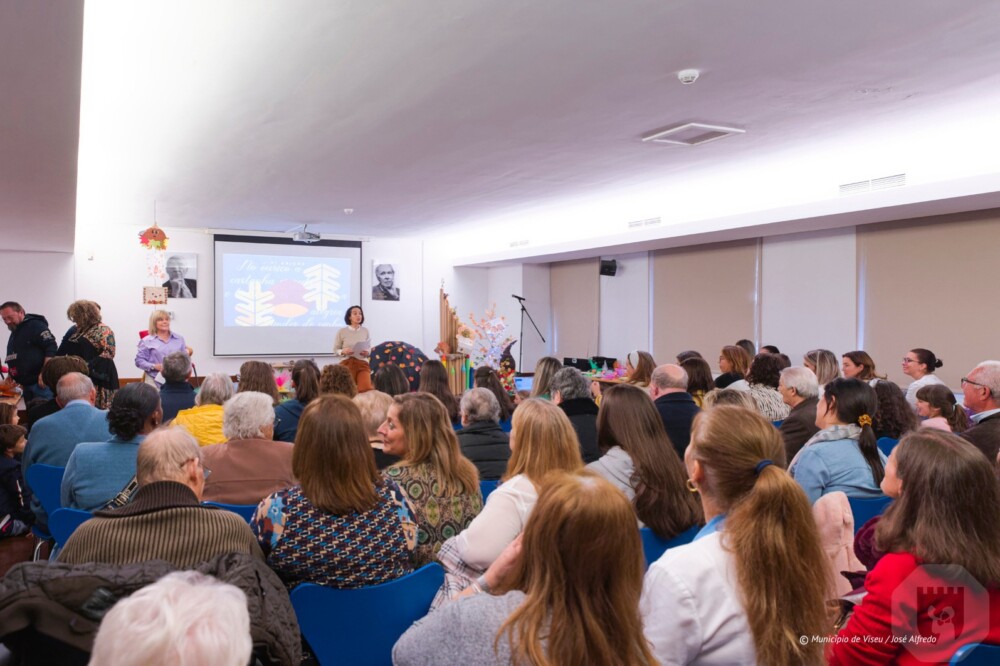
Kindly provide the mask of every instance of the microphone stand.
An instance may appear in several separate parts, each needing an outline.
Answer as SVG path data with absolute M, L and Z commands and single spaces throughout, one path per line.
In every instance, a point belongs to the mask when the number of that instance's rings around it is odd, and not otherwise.
M 543 343 L 547 342 L 524 305 L 525 298 L 512 294 L 512 297 L 519 301 L 520 311 L 520 328 L 519 341 L 521 345 L 519 352 L 518 371 L 523 373 L 523 352 L 524 346 L 523 342 L 524 318 L 526 315 L 542 341 Z

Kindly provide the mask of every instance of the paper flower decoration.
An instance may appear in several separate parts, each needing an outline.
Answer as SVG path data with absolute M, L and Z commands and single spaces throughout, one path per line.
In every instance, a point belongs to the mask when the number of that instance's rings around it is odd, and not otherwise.
M 140 244 L 147 249 L 152 250 L 166 250 L 168 238 L 164 231 L 155 224 L 139 233 Z

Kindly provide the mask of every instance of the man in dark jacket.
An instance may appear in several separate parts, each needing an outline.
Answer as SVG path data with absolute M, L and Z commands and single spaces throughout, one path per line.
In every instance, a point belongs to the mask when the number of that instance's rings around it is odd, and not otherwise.
M 577 368 L 565 367 L 555 373 L 550 385 L 552 402 L 560 407 L 566 414 L 576 431 L 580 445 L 581 455 L 585 464 L 596 461 L 601 455 L 597 442 L 596 422 L 598 407 L 590 395 L 590 383 Z
M 185 351 L 178 351 L 167 355 L 163 360 L 161 373 L 164 383 L 160 388 L 161 407 L 163 411 L 163 422 L 169 422 L 177 415 L 178 411 L 195 407 L 195 390 L 188 380 L 191 373 L 192 366 L 190 358 Z
M 815 424 L 818 401 L 818 384 L 815 374 L 810 370 L 802 366 L 796 366 L 783 369 L 780 374 L 778 390 L 783 400 L 791 409 L 779 428 L 784 441 L 786 452 L 786 462 L 790 464 L 795 455 L 812 436 L 820 430 Z
M 688 379 L 686 371 L 678 365 L 668 364 L 657 367 L 652 374 L 649 387 L 649 392 L 664 424 L 666 432 L 674 448 L 682 460 L 690 439 L 691 425 L 695 416 L 701 411 L 687 391 Z
M 962 381 L 962 388 L 964 396 L 963 404 L 972 412 L 972 426 L 960 435 L 981 450 L 991 462 L 995 462 L 1000 448 L 1000 361 L 984 361 L 976 366 Z
M 510 455 L 509 436 L 499 428 L 500 405 L 497 399 L 490 389 L 475 388 L 465 392 L 460 403 L 461 420 L 463 428 L 456 433 L 463 453 L 478 468 L 481 480 L 498 480 L 505 472 Z
M 25 404 L 37 397 L 47 400 L 52 398 L 53 394 L 50 389 L 39 386 L 39 376 L 44 365 L 56 354 L 57 346 L 55 338 L 48 328 L 47 320 L 40 315 L 26 314 L 22 306 L 15 302 L 9 301 L 0 305 L 0 317 L 11 332 L 8 342 L 5 362 L 9 369 L 10 377 L 22 387 Z

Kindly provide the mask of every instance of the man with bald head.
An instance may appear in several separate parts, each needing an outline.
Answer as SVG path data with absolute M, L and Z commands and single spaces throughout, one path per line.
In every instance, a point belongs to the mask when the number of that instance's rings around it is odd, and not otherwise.
M 684 369 L 674 363 L 658 366 L 652 373 L 649 388 L 649 393 L 662 420 L 667 434 L 674 448 L 682 460 L 690 439 L 691 423 L 700 409 L 687 391 L 688 383 L 688 375 Z
M 119 508 L 98 510 L 71 535 L 59 557 L 59 561 L 71 563 L 97 562 L 118 565 L 164 559 L 178 568 L 187 569 L 222 554 L 237 552 L 263 559 L 263 554 L 246 521 L 236 513 L 201 504 L 207 472 L 202 463 L 202 451 L 194 437 L 181 427 L 162 427 L 148 435 L 139 446 L 136 462 L 136 478 L 138 486 L 129 503 Z

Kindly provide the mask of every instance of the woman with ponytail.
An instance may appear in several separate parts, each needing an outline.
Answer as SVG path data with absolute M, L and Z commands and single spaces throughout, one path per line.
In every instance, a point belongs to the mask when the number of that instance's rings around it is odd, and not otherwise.
M 824 663 L 824 643 L 799 638 L 826 635 L 830 625 L 825 605 L 827 561 L 807 498 L 783 468 L 785 461 L 784 445 L 778 430 L 760 415 L 739 407 L 719 406 L 698 414 L 693 425 L 691 441 L 685 456 L 689 490 L 699 493 L 707 523 L 691 544 L 670 549 L 647 571 L 641 604 L 646 634 L 660 663 L 751 664 L 774 666 Z
M 957 400 L 951 389 L 942 384 L 934 384 L 922 387 L 916 392 L 917 404 L 917 414 L 926 419 L 919 425 L 926 428 L 935 428 L 946 432 L 963 433 L 969 426 L 969 420 L 963 408 L 957 404 Z
M 817 404 L 816 426 L 821 430 L 808 440 L 789 465 L 789 473 L 802 486 L 811 502 L 830 492 L 841 491 L 850 497 L 863 498 L 881 497 L 880 484 L 884 475 L 885 456 L 879 450 L 872 425 L 877 406 L 876 392 L 867 383 L 857 379 L 837 379 L 826 384 L 823 394 Z
M 299 360 L 294 364 L 291 375 L 292 383 L 295 390 L 295 398 L 280 403 L 275 409 L 274 435 L 273 439 L 277 441 L 294 442 L 300 418 L 306 406 L 320 395 L 320 372 L 314 360 Z

